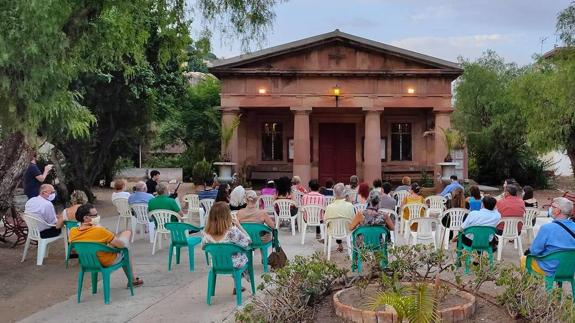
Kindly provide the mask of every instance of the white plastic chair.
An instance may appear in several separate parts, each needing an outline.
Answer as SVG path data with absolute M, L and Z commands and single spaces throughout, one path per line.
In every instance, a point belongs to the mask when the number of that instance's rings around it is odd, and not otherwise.
M 438 195 L 433 195 L 426 198 L 425 197 L 425 202 L 428 206 L 427 215 L 425 216 L 430 216 L 434 215 L 437 217 L 441 216 L 446 209 L 446 204 L 447 200 L 445 197 Z
M 396 237 L 399 233 L 399 218 L 395 210 L 380 208 L 382 209 L 378 209 L 378 213 L 384 215 L 382 214 L 386 214 L 390 216 L 394 222 L 394 231 L 390 231 L 390 239 L 393 244 L 393 247 L 396 243 Z
M 298 227 L 298 228 L 301 234 L 302 231 L 302 226 L 300 225 L 302 222 L 302 216 L 301 207 L 304 194 L 300 191 L 292 188 L 292 199 L 294 200 L 295 204 L 298 209 L 297 219 Z
M 118 234 L 121 221 L 124 221 L 126 230 L 133 227 L 132 223 L 133 219 L 132 213 L 127 198 L 117 198 L 112 201 L 113 205 L 117 208 L 118 216 L 115 233 Z
M 163 248 L 162 247 L 162 239 L 170 235 L 170 231 L 165 228 L 165 224 L 171 221 L 171 217 L 179 214 L 175 212 L 170 210 L 154 210 L 149 213 L 149 216 L 153 217 L 156 221 L 156 226 L 153 245 L 152 255 L 155 255 L 156 245 L 159 241 L 159 249 Z
M 402 191 L 395 191 L 391 192 L 391 196 L 397 201 L 396 206 L 396 212 L 399 212 L 403 206 L 403 200 L 410 194 L 409 191 L 405 190 L 400 190 Z
M 325 203 L 324 207 L 326 207 L 330 204 L 335 200 L 335 197 L 333 196 L 325 196 L 325 200 L 324 198 Z
M 148 212 L 148 204 L 144 203 L 139 203 L 135 204 L 132 204 L 131 207 L 132 210 L 136 216 L 135 219 L 132 219 L 132 242 L 134 242 L 135 237 L 137 229 L 137 226 L 141 226 L 141 233 L 142 237 L 146 237 L 145 236 L 146 229 L 147 231 L 148 229 L 149 241 L 152 242 L 153 233 L 152 230 L 149 230 L 151 227 Z
M 357 194 L 358 194 L 357 190 L 349 189 L 347 191 L 349 201 L 352 203 L 355 203 L 357 198 Z
M 446 216 L 450 217 L 449 227 L 443 227 L 444 241 L 443 240 L 445 250 L 448 250 L 449 244 L 449 239 L 450 231 L 457 232 L 461 231 L 461 226 L 463 222 L 465 215 L 469 213 L 469 210 L 462 208 L 451 208 L 442 213 L 441 220 Z
M 295 234 L 295 226 L 297 214 L 292 216 L 290 210 L 292 205 L 295 206 L 295 202 L 290 199 L 279 199 L 274 201 L 272 206 L 275 216 L 276 229 L 278 229 L 281 220 L 289 220 L 291 225 L 292 235 L 293 237 Z M 276 212 L 276 205 L 278 210 Z
M 366 208 L 367 207 L 366 203 L 355 203 L 354 205 L 353 203 L 354 209 L 354 213 L 356 214 L 360 212 L 363 212 Z
M 351 232 L 347 229 L 352 219 L 345 217 L 333 217 L 335 218 L 325 219 L 326 237 L 324 241 L 324 251 L 329 262 L 330 258 L 331 252 L 332 239 L 339 239 L 346 242 L 347 247 L 348 251 L 348 255 L 351 259 L 352 248 L 351 241 Z
M 231 214 L 232 220 L 236 221 L 237 219 L 237 215 L 238 211 L 236 210 L 232 211 L 231 210 Z
M 300 211 L 302 215 L 301 227 L 301 244 L 304 245 L 306 232 L 307 227 L 320 227 L 320 234 L 322 239 L 325 239 L 324 230 L 324 224 L 321 222 L 324 215 L 325 210 L 323 206 L 319 205 L 309 204 L 301 207 Z
M 202 199 L 201 201 L 200 199 L 200 204 L 205 212 L 203 217 L 204 219 L 204 223 L 205 225 L 205 220 L 209 215 L 211 208 L 215 201 L 214 199 Z M 200 222 L 202 217 L 200 215 Z M 202 225 L 202 223 L 199 224 Z
M 187 205 L 187 213 L 186 217 L 190 220 L 192 220 L 194 215 L 197 215 L 199 219 L 200 226 L 203 227 L 205 226 L 205 214 L 206 214 L 200 204 L 199 196 L 196 194 L 188 194 L 184 196 L 183 195 L 183 200 Z
M 24 214 L 23 218 L 28 228 L 28 232 L 26 241 L 21 262 L 24 262 L 29 248 L 30 242 L 31 240 L 37 241 L 38 245 L 37 254 L 37 265 L 39 266 L 43 264 L 43 259 L 48 256 L 49 252 L 49 243 L 53 242 L 63 237 L 62 233 L 56 237 L 48 238 L 44 239 L 40 237 L 40 231 L 38 228 L 38 224 L 42 224 L 50 226 L 53 225 L 48 224 L 42 220 L 37 218 L 33 215 L 29 214 Z M 65 251 L 64 256 L 68 255 L 68 246 L 67 239 L 63 239 Z M 65 229 L 62 230 L 65 232 Z
M 434 226 L 438 229 L 438 219 L 427 217 L 416 217 L 408 221 L 409 227 L 412 224 L 417 223 L 417 231 L 410 234 L 412 245 L 423 244 L 433 244 L 435 249 L 437 249 L 437 244 L 436 237 L 437 231 L 433 231 Z
M 537 218 L 541 212 L 538 208 L 529 207 L 525 209 L 524 222 L 523 230 L 527 231 L 526 232 L 527 238 L 527 242 L 532 242 L 534 238 L 534 231 L 533 220 Z
M 272 195 L 261 195 L 257 204 L 259 206 L 262 202 L 264 210 L 270 215 L 273 215 L 274 213 L 274 205 L 275 197 Z
M 409 239 L 408 238 L 410 231 L 409 221 L 415 218 L 421 217 L 427 215 L 427 206 L 421 203 L 409 203 L 402 206 L 400 213 L 404 224 L 402 228 L 405 239 Z M 404 219 L 403 217 L 405 209 L 409 210 L 409 219 Z
M 506 242 L 510 240 L 514 240 L 514 247 L 515 249 L 519 248 L 519 254 L 520 258 L 523 254 L 523 251 L 521 238 L 519 234 L 518 227 L 518 223 L 524 223 L 524 217 L 506 217 L 501 219 L 500 223 L 504 224 L 503 231 L 501 235 L 496 234 L 498 238 L 498 242 L 497 259 L 499 261 L 501 260 L 502 250 Z

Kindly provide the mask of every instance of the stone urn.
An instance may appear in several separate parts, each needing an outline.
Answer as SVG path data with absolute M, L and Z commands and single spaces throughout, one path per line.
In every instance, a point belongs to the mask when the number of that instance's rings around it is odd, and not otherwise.
M 442 167 L 441 168 L 441 176 L 440 178 L 441 182 L 445 183 L 449 183 L 450 181 L 450 176 L 451 176 L 456 174 L 456 166 L 459 164 L 456 162 L 442 162 L 437 164 Z
M 233 172 L 233 167 L 237 165 L 236 163 L 230 162 L 214 162 L 214 167 L 215 165 L 218 169 L 218 174 L 213 174 L 215 175 L 215 179 L 220 183 L 226 183 L 228 184 L 233 182 L 236 175 L 236 174 L 231 173 Z

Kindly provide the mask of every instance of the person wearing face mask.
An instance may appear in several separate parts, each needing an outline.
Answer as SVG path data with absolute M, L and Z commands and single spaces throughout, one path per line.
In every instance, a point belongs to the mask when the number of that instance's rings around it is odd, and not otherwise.
M 539 256 L 545 255 L 555 251 L 566 250 L 571 250 L 575 249 L 575 222 L 569 220 L 573 210 L 573 203 L 567 199 L 562 197 L 554 198 L 549 212 L 554 220 L 552 222 L 542 225 L 538 233 L 529 249 L 524 253 Z M 531 264 L 531 268 L 536 272 L 542 275 L 550 276 L 554 275 L 558 264 L 556 260 L 547 260 L 535 259 Z M 525 270 L 526 262 L 526 256 L 521 257 L 521 267 Z
M 80 227 L 70 229 L 69 238 L 69 242 L 89 242 L 102 243 L 115 248 L 129 248 L 130 245 L 131 231 L 123 231 L 117 235 L 100 225 L 100 217 L 94 205 L 88 203 L 79 207 L 75 214 L 76 220 L 80 223 Z M 108 267 L 118 263 L 123 260 L 123 253 L 98 252 L 97 257 L 103 267 Z M 132 265 L 132 282 L 134 287 L 143 285 L 143 280 L 135 276 Z M 131 265 L 134 263 L 130 260 Z
M 44 239 L 59 236 L 61 233 L 61 229 L 63 225 L 63 219 L 62 215 L 56 215 L 55 209 L 52 203 L 56 196 L 56 192 L 53 186 L 49 184 L 44 184 L 40 186 L 39 195 L 28 200 L 25 205 L 25 213 L 35 217 L 46 223 L 38 223 L 38 228 L 40 231 L 40 236 Z

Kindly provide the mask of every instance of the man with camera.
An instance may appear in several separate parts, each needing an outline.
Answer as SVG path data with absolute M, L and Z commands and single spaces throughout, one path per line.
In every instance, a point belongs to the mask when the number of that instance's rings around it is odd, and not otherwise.
M 27 169 L 24 175 L 24 191 L 28 198 L 29 199 L 38 196 L 40 191 L 40 187 L 43 183 L 50 172 L 53 168 L 53 165 L 51 164 L 46 165 L 42 173 L 37 165 L 36 157 L 37 159 L 37 153 L 34 152 L 30 164 Z

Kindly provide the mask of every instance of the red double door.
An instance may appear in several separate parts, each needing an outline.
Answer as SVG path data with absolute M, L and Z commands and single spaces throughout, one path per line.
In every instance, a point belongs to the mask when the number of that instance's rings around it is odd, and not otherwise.
M 330 179 L 334 181 L 334 184 L 339 182 L 348 183 L 350 176 L 354 175 L 356 171 L 356 147 L 355 124 L 339 123 L 319 123 L 319 177 L 320 185 L 325 185 L 326 180 Z

